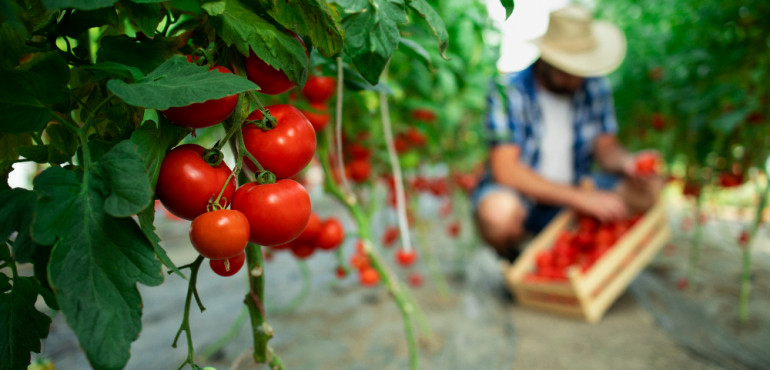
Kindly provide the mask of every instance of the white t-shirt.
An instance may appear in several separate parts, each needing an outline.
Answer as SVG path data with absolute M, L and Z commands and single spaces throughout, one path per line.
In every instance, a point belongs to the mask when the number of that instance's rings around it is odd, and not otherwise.
M 570 95 L 555 94 L 536 84 L 536 94 L 542 113 L 543 125 L 538 128 L 544 131 L 541 136 L 542 140 L 540 144 L 538 173 L 546 179 L 555 182 L 565 184 L 572 184 L 574 175 L 574 155 L 573 151 L 574 139 L 574 113 Z

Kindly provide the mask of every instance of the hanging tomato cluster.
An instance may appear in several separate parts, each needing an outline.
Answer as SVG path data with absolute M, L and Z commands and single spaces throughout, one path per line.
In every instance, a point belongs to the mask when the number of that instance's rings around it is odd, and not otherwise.
M 233 275 L 242 267 L 245 257 L 244 250 L 248 242 L 270 247 L 283 246 L 312 231 L 321 234 L 322 227 L 306 231 L 311 217 L 311 204 L 309 195 L 303 186 L 292 178 L 305 168 L 315 155 L 316 135 L 314 127 L 301 111 L 291 105 L 277 104 L 254 110 L 241 124 L 237 133 L 243 142 L 238 163 L 245 161 L 245 166 L 257 175 L 257 181 L 243 184 L 236 189 L 236 178 L 241 169 L 238 165 L 234 173 L 223 161 L 219 150 L 224 142 L 211 149 L 206 149 L 196 144 L 185 144 L 172 149 L 165 157 L 161 165 L 156 190 L 157 199 L 175 216 L 192 221 L 189 234 L 192 245 L 204 257 L 209 258 L 212 270 L 223 276 Z M 227 119 L 234 111 L 238 96 L 228 97 L 168 109 L 162 112 L 169 120 L 178 125 L 191 128 L 211 127 Z M 263 94 L 281 94 L 296 86 L 283 72 L 276 70 L 252 53 L 243 62 L 249 79 L 259 85 Z M 328 220 L 331 225 L 329 233 L 337 233 L 334 240 L 320 243 L 320 248 L 333 248 L 341 243 L 343 232 L 338 220 Z M 221 67 L 211 67 L 223 73 L 231 73 L 228 69 Z M 187 56 L 190 63 L 198 59 Z
M 526 279 L 530 281 L 564 281 L 568 280 L 567 271 L 571 266 L 577 266 L 583 274 L 587 272 L 593 265 L 599 259 L 616 244 L 619 239 L 642 218 L 640 214 L 626 220 L 603 223 L 592 217 L 582 215 L 578 217 L 575 230 L 564 230 L 560 233 L 551 249 L 540 251 L 537 255 L 535 261 L 535 270 L 527 274 Z

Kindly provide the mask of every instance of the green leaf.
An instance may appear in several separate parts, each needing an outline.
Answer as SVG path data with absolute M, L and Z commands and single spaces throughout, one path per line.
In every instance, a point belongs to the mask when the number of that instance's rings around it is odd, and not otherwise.
M 4 242 L 8 239 L 15 230 L 17 234 L 12 245 L 15 260 L 20 263 L 25 263 L 30 262 L 37 246 L 31 238 L 31 227 L 34 211 L 37 201 L 37 196 L 35 192 L 29 190 L 18 188 L 0 191 L 0 239 Z
M 0 133 L 0 171 L 6 169 L 10 170 L 12 163 L 19 158 L 18 148 L 31 144 L 31 139 L 29 135 L 25 134 L 4 134 Z
M 143 107 L 163 110 L 173 107 L 185 106 L 231 95 L 246 91 L 257 89 L 257 85 L 242 77 L 231 73 L 222 73 L 216 70 L 209 71 L 207 67 L 196 65 L 187 61 L 185 57 L 178 55 L 171 58 L 141 80 L 130 84 L 120 80 L 109 80 L 107 86 L 112 92 L 128 104 Z
M 417 60 L 429 68 L 432 68 L 432 62 L 430 56 L 426 50 L 419 44 L 413 41 L 408 39 L 402 38 L 399 43 L 405 48 L 401 49 L 401 50 L 411 57 Z
M 226 2 L 223 0 L 218 1 L 214 1 L 205 3 L 201 5 L 201 9 L 211 16 L 216 16 L 224 14 L 226 7 Z
M 224 13 L 217 15 L 211 15 L 210 19 L 218 34 L 228 46 L 234 45 L 243 56 L 250 56 L 250 50 L 269 65 L 284 72 L 289 79 L 300 85 L 304 85 L 308 71 L 308 60 L 306 48 L 292 35 L 278 29 L 274 25 L 247 8 L 237 0 L 228 0 Z
M 514 0 L 500 0 L 500 1 L 502 5 L 505 9 L 506 11 L 506 15 L 505 19 L 507 20 L 511 15 L 514 9 Z
M 448 48 L 449 38 L 448 33 L 444 22 L 438 13 L 424 0 L 409 0 L 409 6 L 418 12 L 422 18 L 424 18 L 433 31 L 439 42 L 439 51 L 441 56 L 445 59 L 447 59 L 446 54 L 447 46 Z
M 25 38 L 22 36 L 21 32 L 7 22 L 7 21 L 0 24 L 0 45 L 4 45 L 0 50 L 0 69 L 10 70 L 19 64 L 19 60 L 26 52 Z
M 112 6 L 94 10 L 74 10 L 69 16 L 63 17 L 61 21 L 56 26 L 56 32 L 61 35 L 76 38 L 91 28 L 106 25 L 116 26 L 118 23 L 118 18 L 116 10 Z
M 50 142 L 48 160 L 53 163 L 60 164 L 67 162 L 73 157 L 78 147 L 78 140 L 74 133 L 62 125 L 58 124 L 49 124 L 45 131 L 49 138 Z
M 287 28 L 296 28 L 296 32 L 310 37 L 314 46 L 324 56 L 328 58 L 337 54 L 343 49 L 343 31 L 339 22 L 339 14 L 324 0 L 303 0 L 277 1 L 273 0 L 274 6 L 267 12 L 272 17 Z
M 99 174 L 106 183 L 109 190 L 105 201 L 104 208 L 107 214 L 116 217 L 128 217 L 137 213 L 151 204 L 153 192 L 145 172 L 142 160 L 137 151 L 137 146 L 133 142 L 126 140 L 115 146 L 99 160 L 97 169 Z
M 115 62 L 106 61 L 90 65 L 81 67 L 82 69 L 94 71 L 108 76 L 120 78 L 130 78 L 133 80 L 139 80 L 145 77 L 142 71 L 138 68 Z
M 49 9 L 59 9 L 70 8 L 86 10 L 90 10 L 108 7 L 111 7 L 118 0 L 43 0 L 43 4 Z
M 33 237 L 41 244 L 55 243 L 48 266 L 50 280 L 65 318 L 73 330 L 93 367 L 111 369 L 122 368 L 128 360 L 131 344 L 138 336 L 141 330 L 142 301 L 135 284 L 157 285 L 162 282 L 161 265 L 155 258 L 151 245 L 132 218 L 116 218 L 104 213 L 105 192 L 111 187 L 97 176 L 92 176 L 52 166 L 35 178 L 34 185 L 39 194 L 32 230 Z
M 155 211 L 154 207 L 148 207 L 138 214 L 139 221 L 141 230 L 153 246 L 155 254 L 162 263 L 183 279 L 187 278 L 175 265 L 168 256 L 164 248 L 160 245 L 161 239 L 157 234 L 154 225 Z
M 10 283 L 10 278 L 4 274 L 0 274 L 0 294 L 10 290 L 12 287 Z M 5 244 L 0 247 L 0 261 L 10 261 L 10 254 Z
M 0 132 L 11 133 L 20 133 L 41 130 L 48 121 L 50 116 L 48 106 L 64 100 L 67 94 L 66 85 L 69 78 L 69 69 L 66 62 L 57 52 L 42 54 L 36 54 L 31 61 L 24 65 L 27 70 L 0 71 L 0 79 L 4 85 L 0 92 Z
M 396 0 L 372 0 L 371 2 L 361 1 L 337 1 L 346 7 L 346 14 L 343 18 L 342 24 L 347 38 L 344 52 L 351 58 L 356 68 L 367 81 L 374 85 L 378 82 L 381 74 L 397 47 L 401 38 L 398 25 L 406 22 L 407 18 L 403 2 Z
M 174 47 L 173 42 L 167 39 L 157 36 L 153 39 L 142 40 L 141 42 L 137 42 L 125 35 L 111 36 L 102 38 L 100 47 L 97 53 L 97 62 L 113 62 L 137 68 L 146 74 L 154 70 L 174 54 L 172 50 Z
M 154 37 L 158 25 L 163 17 L 160 6 L 155 0 L 154 3 L 149 3 L 135 0 L 131 1 L 127 0 L 120 0 L 120 4 L 125 8 L 126 12 L 131 19 L 136 24 L 137 30 L 150 37 Z
M 39 285 L 32 277 L 19 277 L 14 280 L 13 290 L 0 294 L 0 356 L 3 360 L 0 364 L 0 369 L 4 370 L 19 369 L 25 369 L 30 362 L 31 358 L 30 352 L 39 353 L 41 348 L 41 340 L 47 337 L 51 321 L 48 316 L 38 311 L 34 305 L 37 299 Z
M 30 145 L 26 146 L 18 147 L 17 150 L 20 156 L 33 161 L 37 163 L 48 163 L 49 159 L 49 145 Z
M 154 189 L 156 184 L 162 162 L 167 152 L 184 138 L 188 134 L 188 130 L 176 125 L 163 121 L 156 125 L 152 122 L 147 122 L 133 132 L 130 140 L 138 146 L 138 152 L 143 161 L 146 173 L 150 183 L 151 188 Z

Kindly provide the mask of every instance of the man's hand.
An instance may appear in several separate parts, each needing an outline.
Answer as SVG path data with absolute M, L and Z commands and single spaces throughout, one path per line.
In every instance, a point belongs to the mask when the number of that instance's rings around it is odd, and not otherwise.
M 628 211 L 626 205 L 621 196 L 616 193 L 603 191 L 587 190 L 580 190 L 577 197 L 570 202 L 570 206 L 579 212 L 595 217 L 603 222 L 614 221 L 624 219 L 628 217 Z

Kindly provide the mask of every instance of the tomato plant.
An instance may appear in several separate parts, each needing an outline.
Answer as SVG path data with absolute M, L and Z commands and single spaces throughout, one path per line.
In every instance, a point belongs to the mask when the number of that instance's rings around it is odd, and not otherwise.
M 230 116 L 235 108 L 237 103 L 238 95 L 232 95 L 218 99 L 210 100 L 181 107 L 171 107 L 160 112 L 172 122 L 181 126 L 193 128 L 203 128 L 219 124 Z M 224 66 L 214 66 L 209 70 L 216 70 L 221 73 L 233 73 Z M 188 61 L 192 60 L 188 55 Z
M 284 72 L 274 67 L 250 50 L 249 55 L 245 60 L 245 67 L 248 78 L 259 86 L 261 94 L 274 95 L 281 94 L 295 87 L 296 83 L 289 78 Z M 297 34 L 292 32 L 293 38 L 305 49 L 306 46 L 303 40 Z

